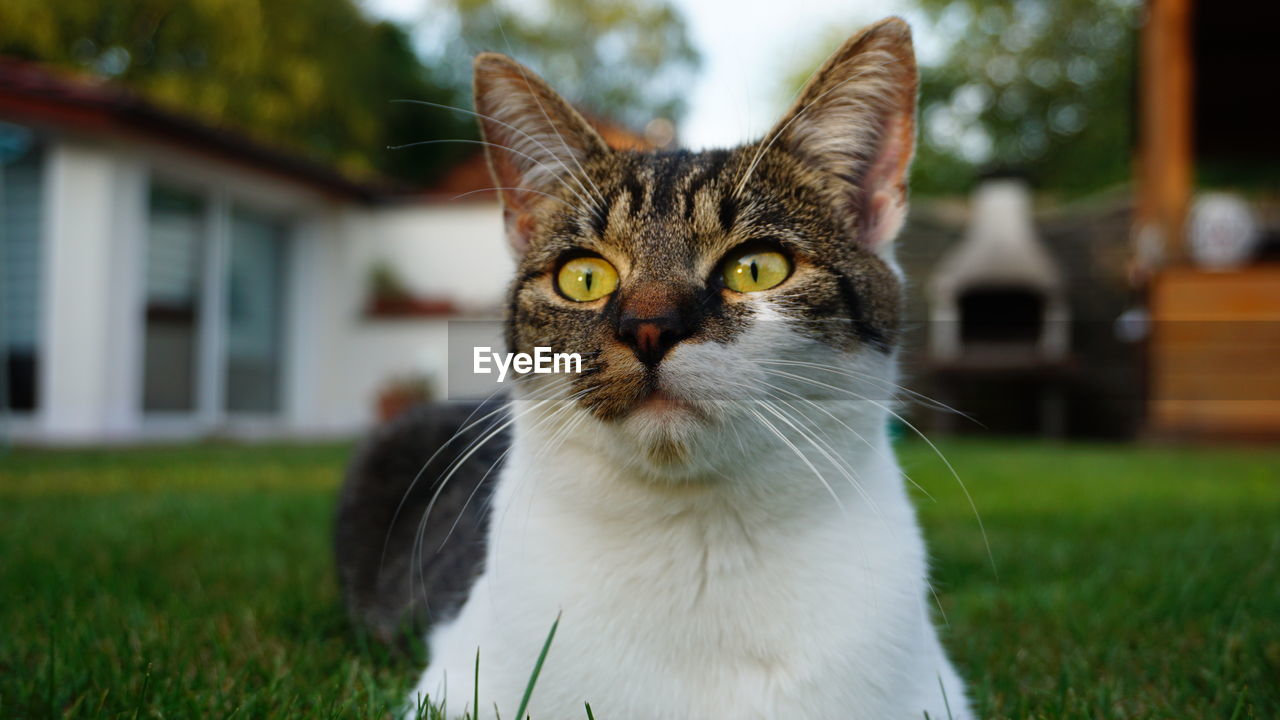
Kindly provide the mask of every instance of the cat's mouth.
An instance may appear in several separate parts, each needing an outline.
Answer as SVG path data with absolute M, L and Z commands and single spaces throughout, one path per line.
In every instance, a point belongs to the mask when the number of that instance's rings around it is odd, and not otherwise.
M 634 417 L 644 417 L 648 419 L 668 422 L 680 420 L 689 420 L 702 421 L 708 419 L 704 409 L 681 395 L 661 386 L 653 386 L 633 407 L 630 414 Z
M 693 406 L 676 396 L 660 388 L 655 388 L 639 402 L 636 409 L 656 413 L 668 413 L 694 410 Z

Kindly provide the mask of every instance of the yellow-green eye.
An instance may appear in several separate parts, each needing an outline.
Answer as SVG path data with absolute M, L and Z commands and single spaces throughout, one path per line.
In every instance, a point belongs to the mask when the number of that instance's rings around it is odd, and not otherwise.
M 600 257 L 581 257 L 566 262 L 559 271 L 557 280 L 559 289 L 569 299 L 580 302 L 589 302 L 611 294 L 618 286 L 618 275 L 613 266 Z
M 791 264 L 787 257 L 776 251 L 755 249 L 734 253 L 725 260 L 722 271 L 725 284 L 731 290 L 744 293 L 765 290 L 776 286 L 787 278 L 791 270 Z

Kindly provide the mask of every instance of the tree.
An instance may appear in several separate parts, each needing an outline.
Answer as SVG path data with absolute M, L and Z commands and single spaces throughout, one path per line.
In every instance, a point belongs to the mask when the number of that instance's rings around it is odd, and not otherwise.
M 470 59 L 477 49 L 505 50 L 537 65 L 589 109 L 636 126 L 657 115 L 677 119 L 683 107 L 682 90 L 697 61 L 679 14 L 665 1 L 550 0 L 541 19 L 506 8 L 494 0 L 456 0 L 434 9 L 418 31 L 435 34 L 438 41 L 424 64 L 405 28 L 365 17 L 352 0 L 138 0 L 104 3 L 97 0 L 5 0 L 0 3 L 0 53 L 77 68 L 112 79 L 169 108 L 237 129 L 262 141 L 302 152 L 360 177 L 382 176 L 422 185 L 475 147 L 464 144 L 433 144 L 428 148 L 391 150 L 387 147 L 434 140 L 476 139 L 473 118 L 396 100 L 414 100 L 470 108 Z
M 1025 171 L 1042 190 L 1069 196 L 1085 194 L 1128 180 L 1130 173 L 1136 33 L 1140 4 L 1137 0 L 916 0 L 930 22 L 932 34 L 948 43 L 940 60 L 921 65 L 920 140 L 912 176 L 913 189 L 921 194 L 965 193 L 984 169 L 995 167 Z M 809 72 L 797 75 L 797 85 Z
M 448 71 L 456 83 L 470 87 L 470 58 L 477 52 L 489 50 L 510 54 L 549 78 L 558 91 L 578 105 L 598 115 L 639 129 L 656 117 L 677 121 L 685 109 L 684 93 L 700 61 L 688 37 L 683 18 L 667 0 L 546 0 L 537 11 L 517 10 L 498 0 L 443 0 L 448 14 L 430 18 L 437 36 L 447 38 L 429 58 L 429 62 Z
M 431 137 L 454 137 L 472 132 L 470 121 L 450 115 L 427 115 L 391 101 L 402 97 L 454 104 L 464 101 L 458 90 L 420 62 L 404 29 L 365 18 L 350 0 L 136 0 L 126 3 L 103 3 L 92 0 L 7 0 L 0 4 L 0 53 L 81 69 L 114 80 L 171 109 L 237 129 L 264 142 L 292 149 L 337 165 L 354 176 L 386 175 L 407 182 L 424 182 L 462 150 L 446 148 L 427 157 L 386 151 L 386 146 Z

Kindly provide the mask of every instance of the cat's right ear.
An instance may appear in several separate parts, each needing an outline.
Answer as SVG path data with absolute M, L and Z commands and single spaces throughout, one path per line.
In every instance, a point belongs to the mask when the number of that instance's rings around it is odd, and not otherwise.
M 909 26 L 902 19 L 890 18 L 865 28 L 853 36 L 811 77 L 794 105 L 767 140 L 797 155 L 811 165 L 825 171 L 827 192 L 844 217 L 852 223 L 849 233 L 877 252 L 887 253 L 906 216 L 907 176 L 914 149 L 918 76 Z
M 608 152 L 608 145 L 581 115 L 532 71 L 508 57 L 497 53 L 482 53 L 474 59 L 474 101 L 490 170 L 501 200 L 509 243 L 518 255 L 525 253 L 536 228 L 535 208 L 560 188 L 566 182 L 584 195 L 583 163 L 591 154 Z

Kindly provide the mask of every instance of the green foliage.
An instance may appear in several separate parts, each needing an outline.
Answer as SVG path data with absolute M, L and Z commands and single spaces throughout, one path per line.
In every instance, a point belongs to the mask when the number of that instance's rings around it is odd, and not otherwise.
M 440 32 L 451 37 L 431 59 L 432 64 L 447 69 L 458 82 L 470 82 L 470 57 L 483 50 L 502 52 L 530 65 L 571 101 L 603 117 L 638 129 L 657 116 L 677 121 L 685 110 L 684 94 L 700 60 L 688 37 L 683 18 L 668 0 L 545 0 L 537 11 L 518 10 L 502 0 L 446 0 L 452 16 Z
M 210 446 L 125 450 L 0 452 L 0 597 L 0 714 L 7 718 L 110 717 L 384 718 L 398 715 L 422 659 L 387 653 L 351 631 L 341 608 L 330 555 L 330 528 L 336 487 L 348 446 Z M 967 681 L 979 718 L 1280 718 L 1280 607 L 1275 594 L 1280 582 L 1280 453 L 1273 450 L 1219 450 L 1056 445 L 1009 441 L 949 441 L 940 445 L 971 491 L 985 523 L 999 575 L 995 577 L 970 506 L 945 466 L 922 442 L 902 443 L 903 467 L 930 495 L 917 497 L 933 557 L 933 585 L 946 620 L 942 637 Z
M 408 183 L 425 183 L 475 147 L 449 143 L 392 150 L 387 148 L 429 140 L 476 139 L 475 121 L 464 114 L 393 101 L 416 100 L 470 108 L 470 58 L 479 49 L 505 50 L 539 67 L 597 113 L 639 126 L 658 115 L 676 119 L 683 109 L 682 92 L 697 61 L 679 14 L 666 2 L 551 0 L 544 16 L 536 17 L 501 6 L 496 0 L 460 0 L 435 7 L 417 30 L 436 35 L 437 51 L 424 64 L 405 28 L 367 18 L 352 0 L 139 0 L 121 3 L 91 0 L 6 0 L 0 4 L 0 53 L 81 69 L 117 81 L 168 108 L 237 129 L 257 139 L 332 163 L 355 176 L 384 176 Z
M 125 3 L 90 0 L 8 0 L 0 6 L 0 52 L 84 70 L 119 81 L 165 107 L 235 128 L 261 140 L 332 162 L 354 175 L 384 174 L 412 182 L 430 176 L 434 163 L 387 152 L 385 146 L 433 136 L 453 136 L 470 128 L 464 120 L 448 116 L 429 116 L 389 101 L 408 97 L 456 104 L 460 95 L 417 61 L 405 31 L 388 23 L 371 21 L 349 0 L 139 0 Z
M 1025 169 L 1043 189 L 1067 195 L 1080 195 L 1128 180 L 1130 173 L 1136 34 L 1140 3 L 1129 0 L 919 0 L 936 23 L 936 32 L 953 41 L 943 61 L 922 71 L 922 129 L 921 170 L 915 181 L 923 192 L 964 189 L 944 184 L 962 179 L 954 164 L 992 165 Z M 936 165 L 941 171 L 937 184 L 927 171 Z
M 920 140 L 912 176 L 913 191 L 926 195 L 968 193 L 980 173 L 991 168 L 1024 170 L 1040 189 L 1065 196 L 1079 196 L 1126 181 L 1130 175 L 1136 34 L 1140 5 L 1136 0 L 916 0 L 928 19 L 919 35 L 934 38 L 944 46 L 940 57 L 921 65 Z M 793 77 L 792 87 L 797 87 L 824 58 L 813 57 Z M 848 33 L 846 29 L 821 46 L 832 47 Z

